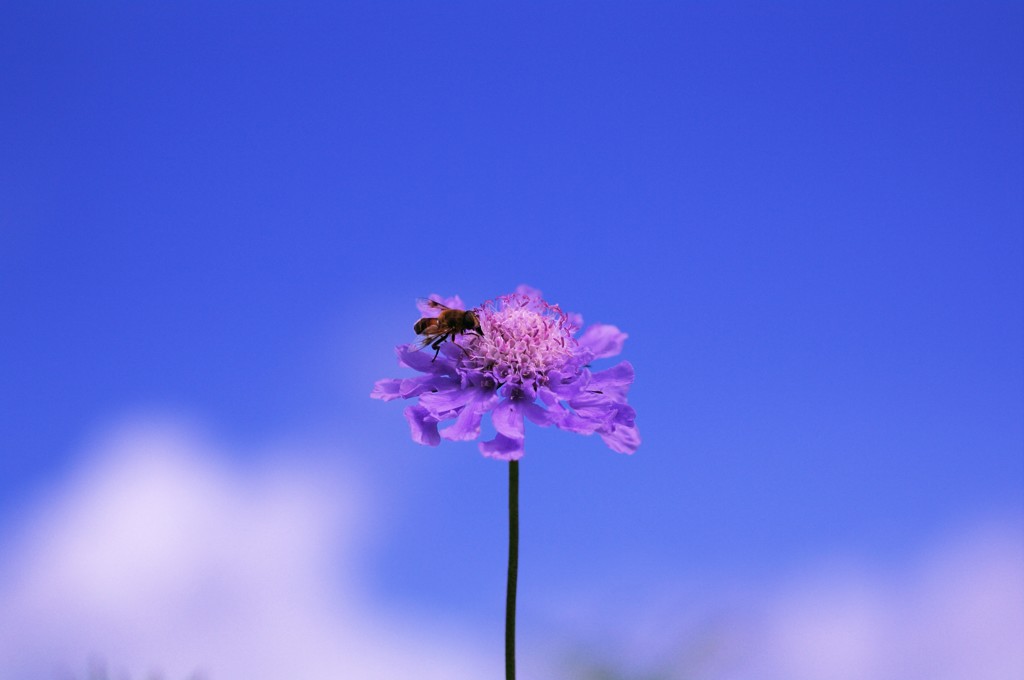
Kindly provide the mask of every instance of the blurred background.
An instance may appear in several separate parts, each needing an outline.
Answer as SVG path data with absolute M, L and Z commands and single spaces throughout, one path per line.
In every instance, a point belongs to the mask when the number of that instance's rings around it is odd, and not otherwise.
M 0 5 L 0 677 L 27 679 L 499 678 L 502 672 L 507 468 L 463 442 L 427 449 L 411 442 L 400 404 L 368 399 L 374 380 L 402 376 L 392 349 L 411 340 L 417 296 L 458 294 L 471 306 L 527 283 L 587 321 L 619 325 L 637 375 L 630 397 L 645 442 L 633 457 L 613 453 L 597 438 L 529 427 L 521 474 L 520 677 L 607 680 L 894 678 L 998 680 L 1024 676 L 1024 178 L 1024 5 L 1018 2 L 754 3 L 533 3 L 37 2 Z

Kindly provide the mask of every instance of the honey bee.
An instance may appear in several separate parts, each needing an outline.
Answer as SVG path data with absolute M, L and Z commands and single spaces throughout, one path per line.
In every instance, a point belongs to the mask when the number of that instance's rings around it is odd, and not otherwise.
M 442 310 L 437 317 L 422 317 L 414 325 L 414 333 L 425 336 L 420 347 L 429 346 L 435 350 L 434 361 L 437 356 L 444 341 L 457 335 L 471 332 L 482 335 L 479 319 L 474 311 L 453 309 L 435 300 L 424 300 L 428 307 Z

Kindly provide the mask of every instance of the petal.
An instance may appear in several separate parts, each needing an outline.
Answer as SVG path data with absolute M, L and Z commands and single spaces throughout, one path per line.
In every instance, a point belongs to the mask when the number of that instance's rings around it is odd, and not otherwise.
M 437 427 L 437 420 L 429 414 L 425 408 L 417 405 L 407 407 L 403 412 L 410 425 L 412 439 L 416 442 L 423 445 L 436 446 L 440 443 L 440 438 Z
M 523 415 L 520 409 L 521 402 L 513 400 L 505 399 L 494 408 L 491 415 L 492 422 L 496 430 L 501 434 L 511 438 L 523 439 L 524 435 L 524 424 Z
M 452 441 L 468 441 L 476 439 L 480 433 L 480 427 L 484 411 L 471 405 L 462 409 L 455 421 L 452 425 L 440 430 L 440 436 L 445 439 Z
M 574 433 L 587 435 L 592 434 L 600 429 L 608 427 L 608 424 L 602 419 L 595 419 L 587 418 L 566 409 L 565 409 L 555 423 L 558 428 Z
M 454 441 L 468 441 L 480 436 L 480 422 L 483 418 L 483 415 L 494 408 L 498 398 L 497 394 L 480 389 L 469 390 L 474 396 L 461 411 L 453 424 L 440 431 L 440 437 Z
M 584 369 L 574 372 L 564 373 L 554 370 L 548 373 L 548 381 L 545 388 L 559 397 L 558 398 L 565 400 L 571 399 L 580 394 L 583 389 L 589 382 L 590 372 Z
M 635 376 L 635 372 L 631 362 L 623 361 L 608 369 L 593 373 L 587 389 L 591 391 L 607 392 L 624 395 L 629 385 L 633 383 Z
M 548 410 L 533 402 L 521 402 L 520 410 L 530 421 L 540 426 L 546 427 L 555 423 L 555 415 Z
M 459 384 L 452 379 L 447 377 L 433 375 L 424 375 L 402 380 L 399 393 L 402 398 L 411 398 L 427 392 L 451 389 Z
M 460 411 L 455 423 L 441 430 L 439 435 L 443 438 L 454 441 L 466 441 L 476 439 L 480 433 L 480 427 L 483 414 L 492 408 L 497 399 L 496 395 L 478 390 L 476 397 L 472 400 Z
M 435 374 L 454 374 L 454 367 L 450 358 L 442 353 L 436 357 L 433 351 L 420 351 L 420 345 L 414 343 L 396 346 L 396 353 L 400 365 L 408 367 L 421 372 Z
M 525 402 L 536 400 L 538 393 L 537 381 L 531 379 L 524 379 L 520 382 L 514 371 L 510 370 L 507 375 L 502 373 L 501 377 L 507 381 L 497 390 L 502 396 L 516 401 Z
M 451 389 L 446 391 L 423 393 L 419 399 L 419 403 L 433 415 L 441 420 L 455 416 L 445 414 L 454 411 L 468 403 L 474 396 L 474 390 Z
M 390 401 L 401 397 L 400 391 L 400 387 L 403 381 L 398 379 L 384 379 L 376 382 L 373 389 L 370 394 L 370 398 L 379 399 L 385 401 Z
M 608 432 L 603 432 L 599 433 L 604 442 L 614 451 L 621 453 L 630 454 L 634 453 L 641 443 L 639 432 L 635 425 L 630 426 L 618 425 Z
M 569 406 L 579 413 L 589 416 L 601 413 L 607 413 L 609 418 L 613 415 L 615 404 L 622 403 L 602 394 L 587 391 L 568 401 Z
M 523 456 L 524 452 L 523 446 L 524 442 L 523 438 L 517 439 L 507 437 L 499 433 L 493 440 L 486 441 L 479 444 L 479 449 L 484 456 L 501 460 L 518 460 Z
M 550 407 L 556 406 L 559 402 L 559 396 L 550 389 L 546 387 L 541 387 L 538 391 L 538 396 L 544 404 Z
M 439 362 L 443 358 L 454 367 L 460 359 L 466 355 L 467 350 L 464 346 L 466 343 L 471 342 L 477 337 L 472 334 L 462 334 L 451 338 L 441 344 Z
M 560 428 L 581 433 L 591 433 L 597 431 L 610 430 L 617 425 L 632 426 L 635 418 L 635 410 L 623 401 L 618 401 L 601 394 L 587 393 L 568 402 L 572 410 L 558 420 L 557 424 Z
M 636 412 L 632 407 L 625 403 L 618 403 L 616 407 L 616 413 L 614 417 L 614 421 L 616 425 L 622 425 L 630 427 L 633 427 L 635 423 Z
M 594 324 L 587 328 L 579 340 L 580 346 L 593 352 L 594 358 L 601 358 L 614 356 L 622 352 L 624 341 L 629 335 L 620 331 L 616 326 L 603 324 Z

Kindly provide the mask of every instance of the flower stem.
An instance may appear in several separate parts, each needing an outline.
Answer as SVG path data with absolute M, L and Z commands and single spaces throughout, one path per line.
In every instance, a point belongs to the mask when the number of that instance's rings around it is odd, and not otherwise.
M 518 560 L 518 522 L 519 518 L 518 503 L 518 486 L 519 472 L 517 460 L 511 460 L 509 466 L 509 549 L 506 603 L 505 654 L 506 680 L 515 680 L 515 618 Z

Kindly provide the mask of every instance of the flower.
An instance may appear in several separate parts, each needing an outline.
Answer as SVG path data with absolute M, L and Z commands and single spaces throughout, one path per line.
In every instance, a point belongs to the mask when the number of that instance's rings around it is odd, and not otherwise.
M 517 460 L 524 454 L 524 418 L 543 427 L 551 426 L 581 434 L 598 434 L 613 451 L 632 454 L 640 444 L 634 409 L 627 404 L 626 395 L 635 371 L 627 360 L 597 373 L 590 370 L 592 360 L 619 355 L 627 335 L 614 326 L 595 323 L 578 335 L 583 319 L 543 300 L 539 291 L 521 285 L 516 292 L 487 302 L 475 310 L 481 331 L 462 333 L 441 344 L 439 354 L 420 350 L 420 344 L 396 346 L 399 364 L 422 373 L 412 378 L 379 380 L 369 396 L 386 401 L 402 398 L 416 401 L 404 410 L 415 442 L 436 447 L 442 438 L 459 442 L 479 439 L 483 416 L 489 413 L 496 435 L 478 444 L 484 456 L 505 460 Z M 444 298 L 433 294 L 430 299 L 453 309 L 466 309 L 459 297 Z M 438 309 L 420 302 L 420 312 L 427 317 L 438 317 Z

